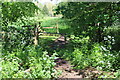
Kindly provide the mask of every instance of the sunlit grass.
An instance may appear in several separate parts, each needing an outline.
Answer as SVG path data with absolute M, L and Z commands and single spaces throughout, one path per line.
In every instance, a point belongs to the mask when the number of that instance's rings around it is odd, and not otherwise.
M 41 26 L 44 27 L 56 27 L 58 24 L 59 32 L 64 34 L 65 33 L 70 33 L 71 32 L 70 27 L 68 24 L 68 23 L 65 19 L 53 17 L 47 17 L 43 19 L 42 22 Z M 56 28 L 51 28 L 53 29 L 44 29 L 44 31 L 54 33 L 56 33 Z M 69 30 L 68 31 L 68 29 L 69 29 Z

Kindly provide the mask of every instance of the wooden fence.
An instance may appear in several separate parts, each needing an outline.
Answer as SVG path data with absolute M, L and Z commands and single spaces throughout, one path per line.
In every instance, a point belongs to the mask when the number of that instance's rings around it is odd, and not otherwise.
M 30 30 L 30 32 L 32 32 L 32 33 L 34 37 L 33 38 L 34 39 L 34 45 L 38 45 L 39 42 L 39 36 L 42 33 L 42 34 L 47 33 L 47 34 L 60 34 L 61 35 L 59 32 L 58 24 L 57 23 L 55 27 L 43 27 L 41 26 L 41 22 L 35 23 L 34 25 L 26 25 L 21 27 L 27 27 L 29 31 Z M 43 29 L 52 29 L 55 28 L 56 29 L 56 33 L 45 32 Z M 0 33 L 5 34 L 6 32 L 0 32 Z M 33 28 L 32 27 L 33 27 Z M 32 29 L 31 28 L 32 28 Z

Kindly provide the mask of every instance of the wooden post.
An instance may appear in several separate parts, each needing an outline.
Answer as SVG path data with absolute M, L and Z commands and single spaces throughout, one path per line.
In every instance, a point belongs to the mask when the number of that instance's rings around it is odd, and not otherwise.
M 59 33 L 58 22 L 56 25 L 56 32 Z
M 43 32 L 45 31 L 41 29 L 43 29 L 42 25 L 41 27 L 41 22 L 39 22 L 38 29 L 38 33 Z
M 38 27 L 36 23 L 35 25 L 35 26 L 34 30 L 35 28 L 34 33 L 35 37 L 34 38 L 34 42 L 35 46 L 38 45 L 39 40 L 37 39 L 39 39 L 38 34 Z
M 41 22 L 39 22 L 39 27 L 38 25 L 39 29 L 42 29 L 41 24 Z
M 67 40 L 66 35 L 65 33 L 64 37 L 65 43 Z

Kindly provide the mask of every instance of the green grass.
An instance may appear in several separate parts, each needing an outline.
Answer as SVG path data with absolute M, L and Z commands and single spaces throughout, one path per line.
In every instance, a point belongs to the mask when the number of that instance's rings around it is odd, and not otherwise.
M 55 18 L 57 17 L 53 18 L 55 17 L 49 17 L 45 18 L 40 21 L 42 21 L 42 25 L 41 23 L 42 27 L 56 27 L 56 23 L 57 25 L 58 23 L 59 33 L 63 33 L 64 34 L 65 33 L 70 34 L 72 32 L 69 25 L 68 26 L 68 22 L 64 19 L 60 18 Z M 53 29 L 43 29 L 47 32 L 56 33 L 56 28 L 51 28 Z
M 42 21 L 41 26 L 44 27 L 55 27 L 56 25 L 57 24 L 58 24 L 59 32 L 59 33 L 64 34 L 71 34 L 72 30 L 68 24 L 68 22 L 64 19 L 60 18 L 48 17 L 41 20 Z M 55 40 L 61 36 L 62 35 L 56 34 L 45 34 L 47 33 L 40 35 L 39 37 L 40 41 L 40 45 L 42 45 L 42 47 L 47 47 L 49 45 Z M 45 32 L 56 33 L 56 29 L 44 29 Z
M 58 38 L 59 37 L 53 36 L 38 36 L 41 38 L 45 38 L 43 39 L 49 38 L 49 40 L 54 40 Z

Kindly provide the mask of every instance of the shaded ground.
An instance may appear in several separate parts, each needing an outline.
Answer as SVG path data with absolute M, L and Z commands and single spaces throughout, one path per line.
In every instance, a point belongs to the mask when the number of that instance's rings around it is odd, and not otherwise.
M 57 70 L 61 70 L 62 72 L 60 76 L 57 78 L 99 78 L 99 76 L 103 75 L 103 73 L 110 75 L 113 75 L 113 73 L 103 72 L 105 71 L 99 71 L 96 69 L 92 67 L 88 67 L 84 69 L 80 70 L 81 69 L 77 70 L 79 69 L 73 69 L 74 65 L 71 65 L 69 61 L 63 59 L 63 58 L 59 58 L 55 60 L 56 65 L 55 68 Z M 65 40 L 65 38 L 63 35 L 61 36 L 57 39 L 56 39 L 52 45 L 52 46 L 54 49 L 58 48 L 63 49 L 61 48 L 65 48 L 65 46 L 68 42 L 69 41 Z
M 54 41 L 51 45 L 51 47 L 53 50 L 65 48 L 65 46 L 68 42 L 69 41 L 65 40 L 65 36 L 62 35 Z
M 79 72 L 74 70 L 73 68 L 72 70 L 72 65 L 70 65 L 69 61 L 67 61 L 61 58 L 59 58 L 55 60 L 56 64 L 55 69 L 57 70 L 61 70 L 62 72 L 62 74 L 58 77 L 61 78 L 82 78 L 83 76 L 84 75 L 79 75 Z
M 62 72 L 62 74 L 58 77 L 61 78 L 84 78 L 86 74 L 85 75 L 85 71 L 81 70 L 71 69 L 74 67 L 69 63 L 71 62 L 67 61 L 62 58 L 59 58 L 55 60 L 56 64 L 55 69 L 57 70 L 61 70 Z M 52 45 L 54 49 L 58 48 L 62 48 L 61 49 L 65 47 L 65 45 L 69 42 L 67 41 L 66 41 L 64 36 L 61 36 L 57 39 L 56 39 Z M 94 73 L 98 73 L 96 70 Z
M 96 69 L 92 67 L 88 67 L 82 70 L 78 69 L 73 69 L 74 66 L 70 64 L 70 62 L 66 60 L 63 59 L 63 58 L 59 58 L 55 60 L 56 65 L 55 68 L 57 70 L 61 70 L 62 72 L 60 76 L 57 78 L 99 78 L 99 76 L 103 75 L 103 73 L 110 75 L 109 76 L 114 74 L 112 73 L 105 72 L 103 71 L 99 71 Z

